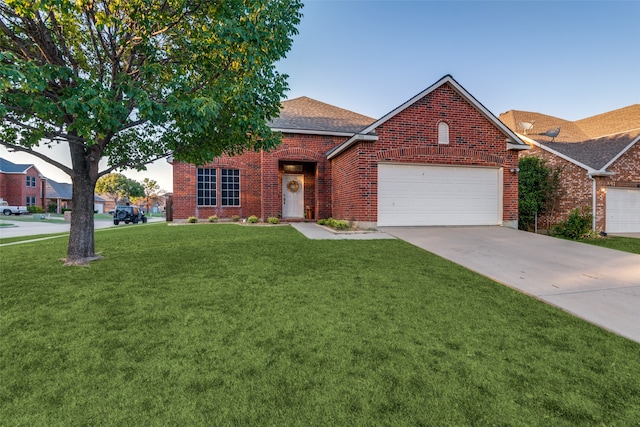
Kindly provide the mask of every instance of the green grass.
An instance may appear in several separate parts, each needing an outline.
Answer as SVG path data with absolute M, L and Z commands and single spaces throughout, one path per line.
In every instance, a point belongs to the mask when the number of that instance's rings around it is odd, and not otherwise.
M 605 238 L 594 238 L 584 239 L 580 240 L 581 242 L 603 247 L 637 254 L 640 254 L 640 238 L 634 238 L 618 236 L 609 236 Z
M 106 257 L 87 268 L 62 266 L 67 239 L 55 239 L 0 248 L 2 274 L 0 312 L 0 424 L 13 426 L 90 425 L 128 426 L 149 425 L 325 426 L 342 425 L 511 425 L 516 426 L 637 425 L 640 418 L 640 344 L 612 334 L 400 241 L 309 241 L 289 227 L 242 227 L 231 225 L 168 226 L 162 223 L 96 233 L 96 249 Z

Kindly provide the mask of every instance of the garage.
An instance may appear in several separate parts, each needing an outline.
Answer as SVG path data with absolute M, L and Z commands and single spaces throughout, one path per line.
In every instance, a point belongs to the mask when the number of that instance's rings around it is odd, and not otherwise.
M 378 167 L 378 226 L 437 226 L 460 225 L 502 225 L 502 169 L 483 167 L 463 167 L 439 165 L 393 164 L 381 163 Z
M 612 233 L 640 232 L 640 189 L 630 188 L 622 188 L 608 187 L 606 194 L 606 232 Z

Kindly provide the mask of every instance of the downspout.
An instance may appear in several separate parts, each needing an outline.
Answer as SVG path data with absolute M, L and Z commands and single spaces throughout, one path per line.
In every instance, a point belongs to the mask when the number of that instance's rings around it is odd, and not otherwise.
M 591 174 L 588 175 L 592 182 L 592 231 L 595 232 L 596 228 L 596 218 L 597 200 L 597 196 L 596 192 L 597 190 L 595 177 Z
M 614 173 L 601 170 L 599 171 L 594 171 L 588 172 L 589 178 L 593 181 L 592 188 L 592 229 L 595 233 L 596 229 L 596 216 L 597 200 L 597 196 L 596 177 L 610 177 L 616 174 Z

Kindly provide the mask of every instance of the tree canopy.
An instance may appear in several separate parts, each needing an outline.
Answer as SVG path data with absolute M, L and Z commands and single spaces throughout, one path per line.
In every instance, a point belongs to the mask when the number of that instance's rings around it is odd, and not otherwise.
M 146 190 L 144 185 L 121 174 L 117 173 L 112 173 L 103 176 L 97 180 L 95 190 L 99 193 L 105 194 L 112 198 L 112 199 L 117 206 L 119 200 L 123 198 L 131 199 L 145 196 Z
M 73 234 L 84 229 L 83 242 L 88 240 L 87 231 L 94 232 L 89 220 L 95 183 L 100 176 L 124 168 L 143 169 L 145 164 L 170 154 L 176 159 L 201 164 L 223 153 L 233 154 L 249 149 L 267 149 L 279 144 L 279 136 L 271 132 L 266 122 L 279 114 L 280 102 L 287 88 L 286 76 L 276 71 L 275 64 L 289 51 L 301 17 L 299 0 L 110 0 L 6 0 L 0 3 L 0 143 L 9 149 L 33 154 L 69 174 L 74 186 L 74 212 L 67 260 L 93 257 L 93 242 L 80 244 Z M 71 154 L 71 165 L 65 165 L 37 149 L 63 143 Z M 107 156 L 107 168 L 100 170 L 98 162 Z

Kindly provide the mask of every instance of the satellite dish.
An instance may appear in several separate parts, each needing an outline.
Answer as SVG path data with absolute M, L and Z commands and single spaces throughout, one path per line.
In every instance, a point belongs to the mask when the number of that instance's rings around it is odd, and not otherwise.
M 552 138 L 551 142 L 554 142 L 555 138 L 556 137 L 557 137 L 560 132 L 561 127 L 556 127 L 558 128 L 548 130 L 538 135 L 542 135 L 547 136 Z
M 530 121 L 532 122 L 519 122 L 518 124 L 520 127 L 524 129 L 524 134 L 526 135 L 528 130 L 531 130 L 533 127 L 535 123 L 535 120 Z

